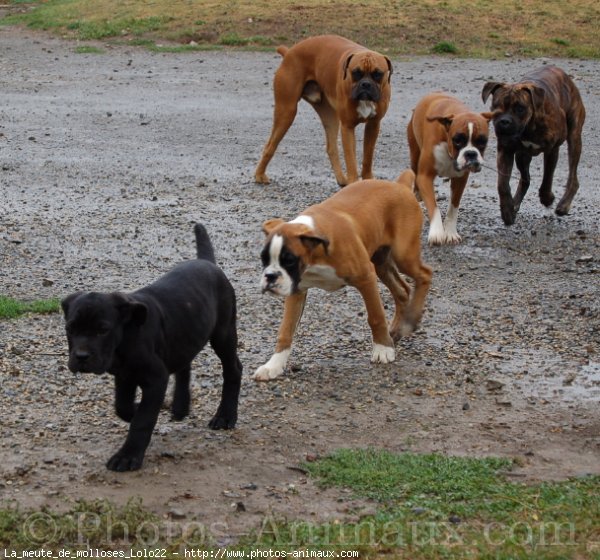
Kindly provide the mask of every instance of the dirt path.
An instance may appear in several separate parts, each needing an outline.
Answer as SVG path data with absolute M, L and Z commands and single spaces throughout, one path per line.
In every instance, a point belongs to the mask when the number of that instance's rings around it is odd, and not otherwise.
M 323 134 L 312 110 L 305 104 L 269 169 L 273 184 L 267 187 L 254 184 L 251 175 L 271 125 L 271 77 L 279 61 L 276 54 L 232 53 L 155 54 L 136 49 L 110 48 L 98 55 L 74 54 L 75 45 L 0 27 L 0 293 L 22 298 L 62 296 L 79 289 L 131 290 L 147 283 L 181 259 L 194 256 L 192 222 L 202 221 L 212 235 L 220 262 L 238 293 L 241 357 L 245 370 L 238 428 L 231 433 L 212 433 L 206 426 L 219 401 L 220 373 L 214 356 L 207 350 L 196 361 L 191 418 L 176 424 L 161 416 L 142 471 L 121 475 L 105 471 L 104 461 L 121 442 L 127 428 L 112 412 L 112 383 L 108 377 L 74 376 L 67 371 L 62 317 L 29 317 L 0 324 L 0 368 L 2 409 L 0 497 L 28 506 L 63 506 L 75 498 L 108 497 L 120 502 L 139 495 L 151 509 L 207 524 L 224 544 L 271 513 L 314 520 L 348 517 L 367 505 L 348 502 L 344 493 L 319 490 L 293 467 L 308 456 L 321 455 L 341 446 L 376 446 L 388 449 L 518 457 L 520 479 L 560 478 L 600 472 L 600 306 L 598 299 L 600 196 L 600 62 L 555 61 L 574 75 L 588 109 L 580 176 L 581 188 L 570 216 L 560 219 L 542 209 L 532 188 L 513 228 L 501 223 L 495 190 L 495 171 L 486 168 L 467 191 L 458 225 L 464 241 L 457 247 L 425 248 L 425 260 L 435 268 L 434 283 L 420 331 L 398 344 L 396 364 L 373 367 L 369 362 L 369 335 L 360 297 L 350 289 L 333 294 L 311 293 L 286 377 L 270 384 L 254 384 L 248 376 L 271 355 L 282 302 L 259 295 L 261 223 L 272 216 L 288 218 L 337 191 L 323 147 Z M 488 61 L 422 58 L 394 61 L 392 106 L 383 124 L 374 167 L 381 178 L 394 178 L 409 163 L 404 131 L 415 100 L 432 89 L 446 88 L 483 110 L 479 95 L 485 79 L 512 79 L 543 62 L 511 59 Z M 566 179 L 566 155 L 562 153 L 555 182 L 558 193 Z M 538 161 L 531 171 L 534 183 L 542 179 Z M 444 210 L 449 189 L 439 185 Z M 494 166 L 494 140 L 487 159 Z

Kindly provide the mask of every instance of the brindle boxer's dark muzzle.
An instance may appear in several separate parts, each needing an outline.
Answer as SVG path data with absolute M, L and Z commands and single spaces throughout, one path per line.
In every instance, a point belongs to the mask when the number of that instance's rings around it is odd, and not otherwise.
M 499 144 L 505 147 L 518 143 L 526 124 L 517 120 L 514 116 L 509 113 L 502 113 L 493 119 L 494 128 Z

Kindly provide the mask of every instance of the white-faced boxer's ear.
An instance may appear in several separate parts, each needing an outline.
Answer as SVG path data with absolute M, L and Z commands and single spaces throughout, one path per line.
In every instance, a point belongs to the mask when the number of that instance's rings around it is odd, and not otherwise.
M 78 292 L 71 294 L 63 299 L 61 302 L 61 307 L 63 311 L 64 316 L 67 317 L 69 307 L 73 301 L 79 297 L 83 292 Z
M 326 255 L 328 251 L 329 241 L 327 238 L 313 234 L 309 235 L 300 235 L 299 238 L 302 243 L 306 247 L 310 250 L 313 250 L 320 245 L 323 245 L 324 250 Z
M 284 220 L 279 218 L 275 218 L 277 219 L 271 219 L 264 222 L 262 226 L 262 231 L 266 234 L 264 235 L 269 235 L 275 228 L 284 223 Z
M 349 65 L 351 60 L 354 55 L 355 54 L 350 54 L 347 58 L 344 64 L 343 69 L 343 77 L 344 81 L 346 79 L 347 71 Z
M 485 104 L 490 94 L 493 94 L 497 89 L 505 86 L 505 84 L 500 82 L 487 82 L 484 86 L 482 90 L 482 100 Z
M 442 116 L 427 117 L 427 120 L 431 122 L 437 121 L 443 125 L 447 130 L 449 129 L 453 121 L 454 117 L 453 113 L 452 115 Z
M 493 119 L 494 115 L 494 112 L 483 112 L 485 113 L 481 113 L 481 115 L 484 119 L 488 121 L 488 122 Z
M 393 67 L 390 59 L 386 56 L 383 57 L 387 60 L 386 61 L 388 66 L 389 75 L 388 73 L 388 84 L 392 83 L 391 82 L 391 76 L 393 73 Z

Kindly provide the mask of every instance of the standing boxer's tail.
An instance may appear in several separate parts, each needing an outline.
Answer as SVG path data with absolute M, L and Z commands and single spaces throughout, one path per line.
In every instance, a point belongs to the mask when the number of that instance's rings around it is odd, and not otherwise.
M 208 234 L 204 226 L 197 222 L 194 227 L 194 231 L 196 239 L 197 253 L 197 258 L 215 263 L 215 256 L 213 247 Z
M 290 49 L 286 46 L 280 45 L 282 46 L 278 46 L 276 50 L 278 54 L 280 54 L 283 58 L 288 51 Z

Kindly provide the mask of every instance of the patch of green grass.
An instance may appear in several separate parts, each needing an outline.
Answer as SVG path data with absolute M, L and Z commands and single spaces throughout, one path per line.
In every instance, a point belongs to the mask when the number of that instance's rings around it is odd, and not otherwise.
M 442 41 L 433 46 L 432 51 L 437 54 L 458 54 L 458 49 L 454 43 L 447 41 Z
M 72 22 L 67 25 L 67 29 L 74 32 L 77 38 L 83 40 L 96 40 L 127 35 L 139 36 L 146 33 L 159 30 L 167 19 L 160 17 L 149 17 L 147 18 L 130 18 L 110 20 L 94 21 L 85 21 L 79 20 Z
M 529 485 L 510 482 L 501 474 L 511 468 L 511 462 L 505 459 L 493 458 L 478 459 L 437 455 L 392 454 L 385 451 L 367 450 L 341 450 L 317 462 L 304 465 L 322 486 L 350 489 L 353 498 L 370 498 L 378 503 L 377 513 L 352 524 L 332 523 L 318 525 L 277 520 L 265 522 L 254 537 L 261 546 L 284 547 L 343 548 L 358 550 L 361 556 L 379 557 L 390 554 L 413 560 L 438 558 L 457 559 L 465 558 L 519 560 L 539 559 L 600 558 L 600 477 L 589 477 L 560 482 Z
M 559 45 L 564 46 L 568 46 L 571 44 L 567 40 L 559 38 L 552 38 L 551 41 L 556 44 Z
M 80 54 L 102 54 L 106 51 L 98 47 L 87 45 L 83 45 L 75 48 L 75 53 Z
M 0 24 L 18 24 L 51 31 L 67 37 L 105 39 L 112 37 L 143 35 L 158 44 L 168 39 L 183 43 L 193 40 L 198 43 L 247 49 L 284 43 L 290 45 L 308 36 L 326 33 L 339 33 L 367 46 L 398 55 L 431 54 L 433 45 L 443 54 L 459 52 L 464 57 L 498 57 L 508 52 L 521 56 L 573 56 L 600 58 L 600 47 L 596 38 L 600 7 L 597 0 L 572 0 L 568 2 L 548 2 L 544 0 L 531 0 L 526 3 L 503 0 L 469 3 L 459 0 L 433 0 L 397 2 L 390 0 L 374 0 L 367 2 L 351 2 L 347 0 L 307 0 L 301 3 L 278 0 L 257 3 L 253 0 L 238 0 L 229 3 L 182 0 L 143 2 L 115 0 L 31 0 L 24 13 L 14 13 L 1 20 Z M 558 37 L 568 42 L 569 46 L 551 41 L 549 37 Z M 440 37 L 451 37 L 453 41 L 438 42 Z
M 276 550 L 357 551 L 361 558 L 408 558 L 418 560 L 477 558 L 483 560 L 575 560 L 600 559 L 600 477 L 588 477 L 559 482 L 526 485 L 507 481 L 503 474 L 511 468 L 511 460 L 496 458 L 473 459 L 438 455 L 395 454 L 371 450 L 342 450 L 305 467 L 320 485 L 340 489 L 340 503 L 357 504 L 359 498 L 371 499 L 376 506 L 361 518 L 359 504 L 354 522 L 342 522 L 336 519 L 323 523 L 279 519 L 267 514 L 254 531 L 229 548 L 238 551 Z M 182 558 L 185 549 L 209 550 L 215 546 L 208 528 L 196 523 L 183 522 L 179 525 L 158 518 L 144 508 L 138 498 L 121 507 L 104 500 L 78 502 L 68 512 L 58 513 L 46 509 L 35 512 L 0 506 L 0 547 L 18 551 L 42 548 L 51 550 L 98 548 L 102 550 L 145 549 L 150 541 L 154 549 L 166 549 L 165 558 Z
M 60 301 L 56 298 L 45 300 L 38 300 L 30 302 L 24 302 L 0 295 L 0 319 L 7 318 L 9 319 L 18 317 L 26 313 L 32 313 L 41 314 L 54 313 L 60 311 Z
M 0 547 L 16 551 L 30 550 L 43 548 L 52 550 L 71 549 L 84 543 L 111 550 L 125 542 L 130 544 L 132 549 L 143 548 L 144 543 L 151 542 L 155 536 L 157 517 L 142 507 L 141 499 L 131 499 L 126 505 L 121 507 L 105 500 L 79 501 L 68 512 L 60 513 L 45 509 L 36 512 L 26 511 L 13 507 L 0 508 Z

